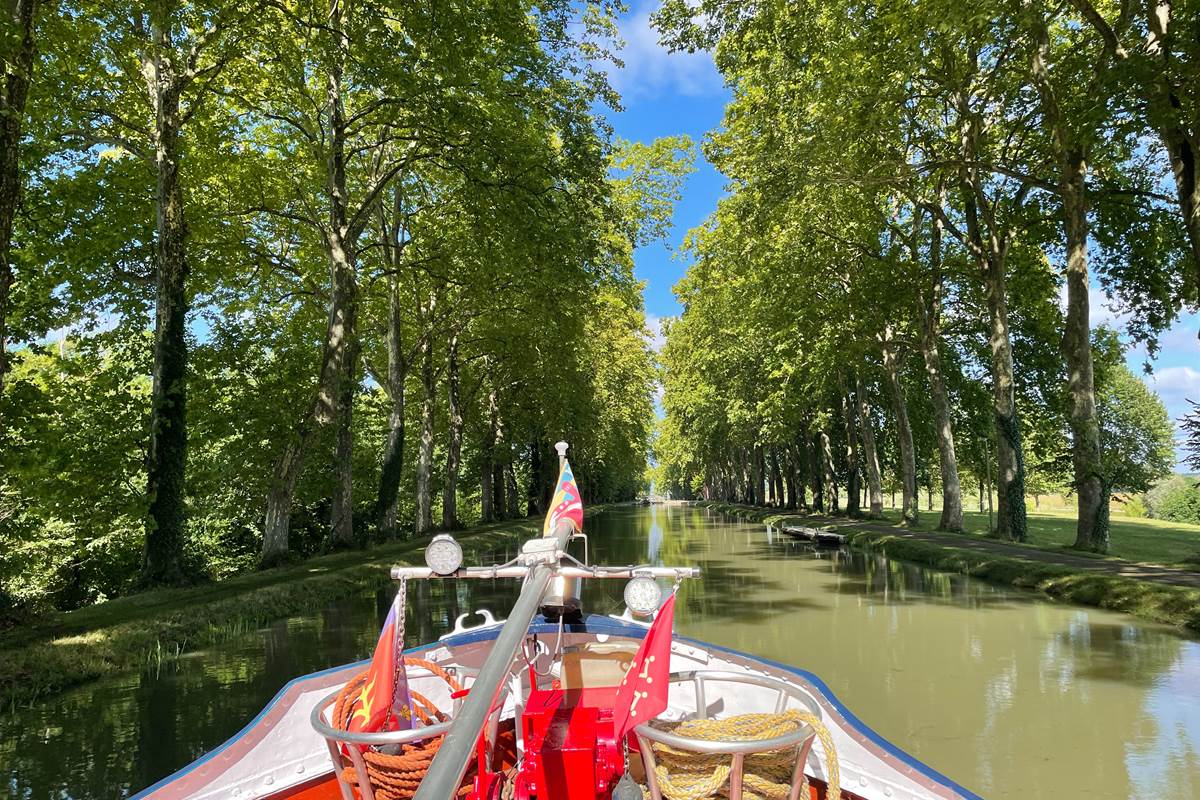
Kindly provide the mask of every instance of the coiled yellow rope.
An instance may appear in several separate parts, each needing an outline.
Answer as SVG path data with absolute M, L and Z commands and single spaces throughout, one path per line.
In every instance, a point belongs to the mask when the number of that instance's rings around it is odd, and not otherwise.
M 827 800 L 840 800 L 840 772 L 831 734 L 818 717 L 808 712 L 791 710 L 780 714 L 745 714 L 722 719 L 697 719 L 662 727 L 678 735 L 696 739 L 753 741 L 770 739 L 792 733 L 806 723 L 814 730 L 826 753 Z M 699 800 L 718 793 L 727 796 L 732 756 L 724 754 L 708 754 L 676 749 L 657 743 L 653 745 L 656 762 L 655 772 L 661 793 L 669 800 Z M 743 799 L 748 800 L 779 800 L 789 795 L 796 750 L 794 746 L 778 750 L 750 754 L 745 758 L 743 776 Z

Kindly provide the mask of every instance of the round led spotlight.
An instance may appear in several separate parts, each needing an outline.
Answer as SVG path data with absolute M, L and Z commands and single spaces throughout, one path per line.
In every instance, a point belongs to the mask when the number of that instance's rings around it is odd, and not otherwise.
M 633 577 L 627 584 L 624 590 L 624 599 L 627 606 L 634 615 L 643 617 L 651 615 L 658 609 L 662 598 L 662 591 L 660 586 L 653 578 L 643 575 Z
M 432 539 L 425 551 L 425 558 L 427 566 L 435 573 L 442 576 L 449 575 L 457 571 L 462 564 L 463 560 L 462 548 L 450 534 L 439 534 Z

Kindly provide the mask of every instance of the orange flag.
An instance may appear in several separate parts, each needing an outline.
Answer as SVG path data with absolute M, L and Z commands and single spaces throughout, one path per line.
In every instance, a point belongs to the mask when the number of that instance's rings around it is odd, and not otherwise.
M 412 727 L 409 695 L 405 670 L 403 666 L 402 643 L 397 640 L 402 624 L 401 594 L 398 592 L 383 626 L 368 672 L 367 679 L 358 697 L 354 711 L 347 725 L 348 731 L 376 732 L 384 729 L 385 721 L 390 721 L 389 729 L 408 729 Z
M 660 609 L 657 616 L 637 652 L 630 667 L 618 689 L 614 706 L 614 723 L 617 742 L 621 741 L 629 730 L 654 718 L 667 707 L 669 673 L 675 597 L 674 592 Z

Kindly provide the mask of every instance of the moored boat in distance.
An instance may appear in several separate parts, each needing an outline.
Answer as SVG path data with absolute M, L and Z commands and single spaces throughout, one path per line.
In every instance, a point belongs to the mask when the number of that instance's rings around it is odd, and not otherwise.
M 436 537 L 427 550 L 427 567 L 394 567 L 399 590 L 374 659 L 307 675 L 289 682 L 256 718 L 229 741 L 135 796 L 140 800 L 284 800 L 381 800 L 450 798 L 540 800 L 743 798 L 925 800 L 977 797 L 874 733 L 841 703 L 818 677 L 800 669 L 672 633 L 675 588 L 699 572 L 693 568 L 645 565 L 605 566 L 589 564 L 577 488 L 564 458 L 557 491 L 542 537 L 526 542 L 515 560 L 494 566 L 463 567 L 461 548 L 447 535 Z M 520 578 L 522 588 L 506 621 L 481 611 L 482 625 L 466 628 L 464 613 L 448 635 L 398 655 L 388 650 L 402 640 L 407 580 Z M 579 604 L 579 580 L 625 579 L 626 613 L 620 617 L 583 614 Z M 572 541 L 583 543 L 582 554 L 568 552 Z

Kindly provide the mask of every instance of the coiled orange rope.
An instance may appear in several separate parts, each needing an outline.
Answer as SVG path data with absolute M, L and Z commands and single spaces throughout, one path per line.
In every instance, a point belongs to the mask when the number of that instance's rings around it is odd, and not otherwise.
M 438 736 L 428 740 L 402 745 L 400 753 L 391 754 L 365 749 L 362 756 L 366 766 L 368 780 L 377 800 L 406 800 L 414 795 L 441 743 L 442 737 Z M 335 700 L 332 723 L 336 727 L 346 731 L 367 675 L 366 671 L 347 682 Z M 413 710 L 423 725 L 430 725 L 448 718 L 422 694 L 412 691 Z M 404 657 L 405 667 L 420 667 L 443 679 L 454 693 L 462 690 L 456 679 L 439 666 L 426 660 Z M 359 777 L 353 765 L 344 756 L 342 778 L 351 785 L 358 785 Z

